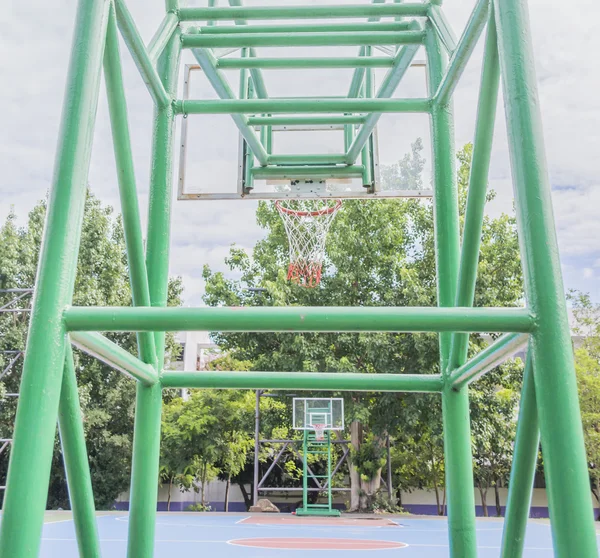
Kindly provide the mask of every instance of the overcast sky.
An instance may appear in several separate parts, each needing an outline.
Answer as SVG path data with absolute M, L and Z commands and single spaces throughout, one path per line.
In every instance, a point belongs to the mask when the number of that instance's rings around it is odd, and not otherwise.
M 600 131 L 599 67 L 600 38 L 595 25 L 600 15 L 600 6 L 595 0 L 529 0 L 544 128 L 561 254 L 566 287 L 589 291 L 596 300 L 600 300 Z M 73 23 L 74 0 L 57 0 L 53 2 L 8 0 L 0 14 L 0 104 L 3 108 L 0 137 L 0 219 L 3 223 L 12 205 L 23 224 L 28 211 L 46 194 L 52 174 Z M 199 304 L 202 290 L 201 271 L 205 263 L 216 269 L 224 269 L 223 260 L 233 242 L 249 250 L 263 233 L 254 222 L 255 202 L 208 202 L 180 201 L 174 203 L 171 274 L 184 276 L 186 304 Z M 223 118 L 190 117 L 190 166 L 187 177 L 189 188 L 235 188 L 237 141 L 235 129 Z M 123 46 L 128 105 L 140 201 L 145 221 L 147 203 L 152 109 L 150 98 Z M 106 203 L 119 208 L 105 94 L 102 89 L 89 181 L 94 193 Z M 318 73 L 269 72 L 265 79 L 271 96 L 287 96 L 296 94 L 341 95 L 347 90 L 350 73 L 330 70 Z M 429 150 L 428 125 L 425 116 L 386 117 L 381 121 L 380 146 L 381 163 L 390 163 L 402 157 L 416 137 L 422 137 Z M 481 56 L 479 48 L 456 90 L 456 146 L 472 141 Z M 499 107 L 490 181 L 499 196 L 487 210 L 492 214 L 511 210 L 512 198 L 503 113 Z M 127 0 L 145 42 L 150 39 L 165 13 L 162 0 Z M 445 0 L 444 9 L 458 36 L 461 32 L 474 0 Z M 396 96 L 424 96 L 424 72 L 414 69 Z M 192 88 L 193 97 L 215 97 L 199 78 Z M 245 0 L 248 5 L 283 4 L 276 0 Z M 334 137 L 323 149 L 335 152 L 338 147 Z M 293 0 L 292 4 L 322 4 L 322 1 Z M 312 152 L 324 147 L 310 139 Z M 228 76 L 237 90 L 235 75 Z M 195 0 L 194 5 L 206 5 L 206 1 Z M 328 0 L 327 4 L 347 2 Z M 187 55 L 182 62 L 193 62 Z

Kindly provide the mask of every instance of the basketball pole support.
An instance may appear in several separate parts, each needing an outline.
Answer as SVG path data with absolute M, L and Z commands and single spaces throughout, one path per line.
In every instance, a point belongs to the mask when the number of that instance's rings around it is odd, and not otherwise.
M 528 333 L 529 349 L 518 424 L 502 552 L 503 558 L 521 556 L 539 440 L 542 444 L 555 557 L 597 558 L 597 547 L 573 359 L 544 148 L 526 0 L 479 0 L 458 42 L 447 26 L 439 0 L 420 3 L 374 3 L 365 5 L 240 7 L 180 8 L 177 0 L 166 0 L 166 17 L 146 48 L 123 0 L 79 0 L 59 139 L 34 296 L 0 530 L 0 558 L 27 558 L 39 553 L 55 436 L 58 419 L 79 548 L 83 556 L 99 555 L 89 471 L 69 345 L 73 341 L 137 380 L 128 549 L 129 558 L 151 558 L 154 550 L 162 389 L 171 386 L 264 389 L 373 390 L 373 374 L 255 373 L 249 377 L 216 375 L 213 385 L 197 374 L 163 371 L 165 332 L 198 329 L 217 331 L 394 331 L 428 331 L 440 333 L 440 375 L 417 374 L 377 381 L 381 389 L 440 393 L 442 398 L 448 501 L 450 555 L 454 558 L 476 557 L 474 490 L 470 446 L 468 384 L 522 346 Z M 172 188 L 173 128 L 176 115 L 229 113 L 244 115 L 240 122 L 264 127 L 259 136 L 267 154 L 267 165 L 249 171 L 275 177 L 288 164 L 271 152 L 271 123 L 367 124 L 383 112 L 418 112 L 430 115 L 434 155 L 434 197 L 438 308 L 166 308 Z M 134 308 L 71 308 L 103 59 L 107 87 Z M 527 307 L 506 309 L 472 308 L 499 77 L 502 81 Z M 303 32 L 313 45 L 363 44 L 352 83 L 353 95 L 340 99 L 268 99 L 260 69 L 281 67 L 282 63 L 254 56 L 252 45 L 301 44 Z M 249 49 L 250 57 L 231 64 L 250 70 L 259 99 L 177 100 L 176 85 L 181 48 L 238 43 Z M 117 25 L 154 101 L 153 151 L 146 253 L 143 245 L 117 39 Z M 486 22 L 488 26 L 464 234 L 460 248 L 453 136 L 452 94 Z M 384 44 L 425 44 L 428 59 L 429 97 L 424 99 L 376 98 L 363 83 L 366 68 L 381 66 L 394 70 L 393 56 L 388 63 L 371 56 L 369 46 Z M 245 20 L 357 18 L 371 18 L 364 27 L 332 23 L 322 35 L 308 28 L 246 32 L 236 26 Z M 126 354 L 99 331 L 130 331 L 138 333 L 139 358 Z M 482 353 L 466 361 L 469 332 L 507 333 Z M 196 21 L 236 21 L 231 33 L 186 33 L 181 23 Z M 293 172 L 304 165 L 314 177 L 328 172 L 322 156 L 303 160 L 291 156 Z M 296 59 L 295 67 L 352 67 L 352 59 Z M 384 16 L 403 23 L 398 29 L 374 28 Z M 352 159 L 346 171 L 362 177 L 365 167 Z M 347 157 L 355 137 L 347 134 L 345 152 L 333 158 Z M 420 31 L 406 17 L 426 18 Z M 362 144 L 351 150 L 362 158 Z

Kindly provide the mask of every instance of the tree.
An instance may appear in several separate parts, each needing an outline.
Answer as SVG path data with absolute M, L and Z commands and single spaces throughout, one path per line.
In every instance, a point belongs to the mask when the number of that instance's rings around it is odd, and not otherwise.
M 251 255 L 233 245 L 226 263 L 240 278 L 234 279 L 205 267 L 206 292 L 204 299 L 208 305 L 274 306 L 289 305 L 313 306 L 434 306 L 436 301 L 435 260 L 433 228 L 433 208 L 431 202 L 411 199 L 346 200 L 333 223 L 327 238 L 327 254 L 319 289 L 306 289 L 286 281 L 287 255 L 287 238 L 280 218 L 272 203 L 260 203 L 257 212 L 257 221 L 268 233 L 255 246 Z M 229 333 L 213 335 L 219 345 L 236 359 L 250 361 L 253 370 L 379 373 L 439 373 L 438 337 L 432 334 L 354 333 L 323 334 L 311 333 Z M 433 433 L 440 431 L 441 413 L 434 414 L 425 411 L 440 405 L 437 395 L 346 393 L 346 423 L 351 425 L 353 456 L 350 465 L 352 509 L 365 509 L 378 489 L 381 470 L 376 453 L 389 433 L 393 438 L 405 436 L 436 442 L 436 465 L 427 481 L 438 486 L 442 484 L 439 473 L 444 467 L 438 462 L 439 436 L 424 438 L 419 435 L 423 428 Z M 512 216 L 504 215 L 495 219 L 485 218 L 479 267 L 481 279 L 478 283 L 475 304 L 514 306 L 522 301 L 521 278 L 515 222 Z M 392 169 L 384 169 L 390 183 L 421 184 L 424 162 L 421 142 L 416 141 L 410 153 Z M 458 174 L 462 215 L 464 211 L 472 148 L 469 144 L 458 155 L 460 166 Z M 480 348 L 485 342 L 480 336 L 472 335 L 471 351 Z M 426 427 L 417 417 L 431 421 Z M 259 294 L 249 287 L 261 287 Z
M 588 294 L 572 291 L 569 296 L 572 305 L 575 322 L 573 329 L 575 334 L 579 337 L 579 345 L 575 349 L 575 365 L 577 377 L 579 398 L 583 425 L 585 446 L 587 455 L 591 489 L 597 502 L 600 503 L 600 304 L 594 304 Z
M 97 508 L 102 509 L 112 508 L 116 499 L 129 485 L 135 394 L 135 383 L 92 357 L 76 352 L 76 367 L 92 480 Z M 123 228 L 119 217 L 115 216 L 111 207 L 105 206 L 88 191 L 85 207 L 73 301 L 74 305 L 129 306 L 131 302 Z M 0 288 L 30 288 L 34 285 L 47 203 L 41 201 L 30 211 L 27 225 L 21 228 L 16 226 L 16 217 L 12 212 L 0 230 Z M 0 350 L 25 350 L 29 314 L 0 314 Z M 68 507 L 68 497 L 62 463 L 61 447 L 56 440 L 48 503 L 48 507 Z M 16 400 L 10 399 L 0 405 L 0 437 L 10 437 L 13 431 Z M 19 392 L 22 358 L 0 382 L 8 392 Z M 106 336 L 133 353 L 138 353 L 134 334 L 113 333 Z M 171 279 L 169 287 L 169 305 L 180 305 L 182 286 L 180 279 Z M 0 455 L 0 477 L 5 478 L 8 462 L 8 451 Z M 174 355 L 177 349 L 172 336 L 168 336 L 167 359 Z M 6 294 L 0 296 L 0 306 L 10 300 Z M 0 353 L 0 368 L 5 361 Z

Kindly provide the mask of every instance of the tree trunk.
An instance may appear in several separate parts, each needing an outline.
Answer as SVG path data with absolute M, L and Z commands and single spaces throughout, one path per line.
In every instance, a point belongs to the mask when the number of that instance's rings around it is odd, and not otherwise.
M 361 483 L 359 474 L 352 462 L 352 458 L 348 460 L 349 468 L 349 473 L 351 490 L 350 497 L 350 511 L 356 511 L 360 509 L 360 497 Z M 362 427 L 361 423 L 357 421 L 353 421 L 350 426 L 350 433 L 351 445 L 354 451 L 359 451 L 362 434 Z
M 171 476 L 169 479 L 168 489 L 167 502 L 167 512 L 171 511 L 170 510 L 171 498 L 171 493 L 173 480 Z
M 379 489 L 381 484 L 381 467 L 372 479 L 366 481 L 361 479 L 360 504 L 360 511 L 366 511 L 370 508 L 373 499 L 375 495 Z
M 487 493 L 487 486 L 486 488 L 482 487 L 480 483 L 478 483 L 478 489 L 480 493 L 481 500 L 483 511 L 483 516 L 485 517 L 489 517 L 486 499 Z
M 229 496 L 231 481 L 231 474 L 229 474 L 226 485 L 225 494 L 224 511 L 228 513 L 229 501 Z
M 494 486 L 495 492 L 495 497 L 496 513 L 497 517 L 501 517 L 502 515 L 502 511 L 500 501 L 499 487 L 499 483 L 497 481 Z
M 443 510 L 440 501 L 439 488 L 438 490 L 437 480 L 434 475 L 433 483 L 436 501 L 437 514 L 441 516 L 442 514 L 443 516 Z
M 250 510 L 249 509 L 252 504 L 252 498 L 250 494 L 253 494 L 253 485 L 251 485 L 251 489 L 250 493 L 247 491 L 245 486 L 243 482 L 242 482 L 237 483 L 237 484 L 242 494 L 246 508 L 246 510 Z

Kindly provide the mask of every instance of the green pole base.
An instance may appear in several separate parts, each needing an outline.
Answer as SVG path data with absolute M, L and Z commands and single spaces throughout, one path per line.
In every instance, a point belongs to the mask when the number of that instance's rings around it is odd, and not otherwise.
M 307 508 L 297 508 L 295 514 L 298 516 L 317 516 L 340 517 L 341 513 L 338 509 L 322 508 L 317 508 L 309 507 Z

